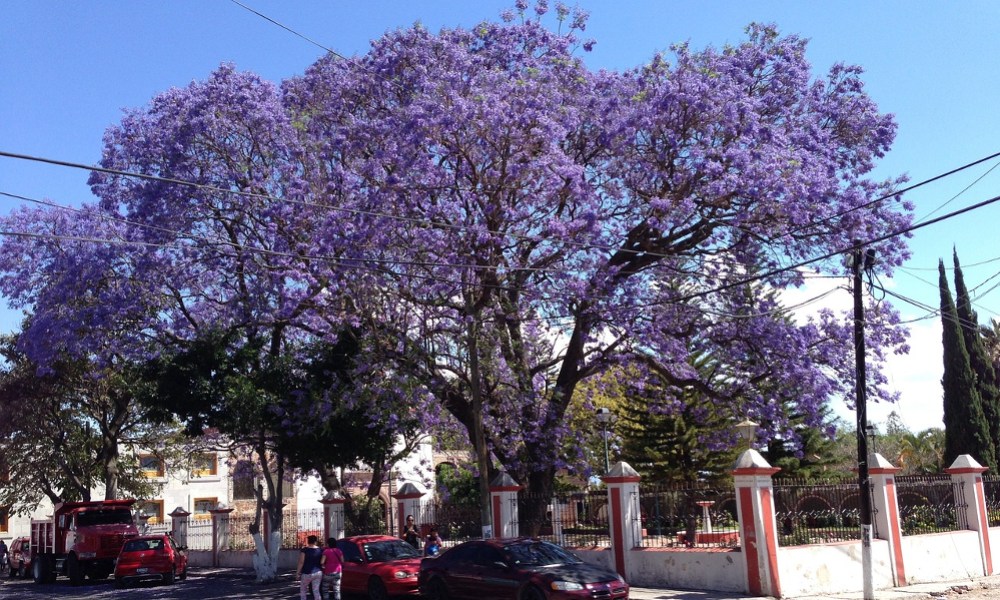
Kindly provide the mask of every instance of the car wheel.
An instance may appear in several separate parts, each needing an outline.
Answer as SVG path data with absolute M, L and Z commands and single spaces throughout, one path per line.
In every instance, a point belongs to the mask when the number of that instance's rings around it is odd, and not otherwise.
M 388 594 L 385 585 L 381 579 L 377 577 L 373 577 L 369 579 L 368 588 L 368 592 L 369 600 L 388 600 Z
M 28 576 L 27 570 L 25 566 L 23 561 L 20 561 L 16 572 L 18 578 L 23 579 L 27 578 Z M 13 578 L 14 573 L 12 568 L 11 575 Z
M 116 577 L 114 583 L 115 588 L 118 589 L 122 589 L 126 587 L 124 579 L 119 577 Z
M 187 566 L 186 563 L 179 575 L 179 579 L 184 580 L 187 578 Z
M 163 579 L 165 584 L 169 585 L 173 584 L 176 578 L 176 567 L 172 565 L 170 571 L 165 574 Z
M 521 600 L 545 600 L 546 598 L 544 592 L 538 588 L 534 586 L 528 586 L 523 592 L 521 596 Z
M 442 578 L 439 577 L 432 580 L 430 588 L 430 596 L 431 600 L 449 600 L 450 597 L 447 588 L 446 584 Z
M 76 554 L 70 554 L 66 561 L 66 571 L 72 585 L 77 586 L 81 585 L 84 579 L 84 573 L 82 567 Z

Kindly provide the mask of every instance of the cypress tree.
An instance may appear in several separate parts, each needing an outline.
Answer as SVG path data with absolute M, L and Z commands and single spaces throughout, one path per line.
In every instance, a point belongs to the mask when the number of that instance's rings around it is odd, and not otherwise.
M 972 309 L 970 297 L 965 284 L 957 253 L 953 249 L 953 259 L 955 270 L 956 308 L 971 368 L 976 378 L 976 388 L 979 393 L 984 414 L 995 452 L 1000 452 L 1000 401 L 995 370 L 986 350 L 978 322 L 978 315 Z M 1000 456 L 994 455 L 994 463 L 1000 463 Z
M 982 464 L 995 471 L 996 461 L 993 445 L 963 337 L 957 311 L 950 292 L 943 261 L 939 261 L 939 287 L 941 299 L 942 334 L 944 369 L 942 381 L 945 434 L 945 464 L 950 464 L 960 454 L 969 454 Z

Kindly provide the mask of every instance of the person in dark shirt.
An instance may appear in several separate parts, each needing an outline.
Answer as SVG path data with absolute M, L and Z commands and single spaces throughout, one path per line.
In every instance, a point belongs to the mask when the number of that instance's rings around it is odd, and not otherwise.
M 420 537 L 419 532 L 414 522 L 414 518 L 411 514 L 406 517 L 406 523 L 401 536 L 404 541 L 411 545 L 414 549 L 419 549 L 420 545 Z
M 307 546 L 301 548 L 296 573 L 297 577 L 300 581 L 300 600 L 306 600 L 308 591 L 312 587 L 312 596 L 315 600 L 320 598 L 320 590 L 323 574 L 321 565 L 322 555 L 322 549 L 317 546 L 317 535 L 309 535 L 307 539 Z

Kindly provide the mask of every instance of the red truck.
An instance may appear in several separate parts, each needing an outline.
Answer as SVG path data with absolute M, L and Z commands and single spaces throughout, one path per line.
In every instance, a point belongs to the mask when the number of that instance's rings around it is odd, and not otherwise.
M 72 584 L 77 585 L 82 582 L 85 576 L 94 579 L 105 579 L 113 572 L 115 561 L 126 539 L 138 535 L 131 509 L 134 500 L 106 500 L 101 501 L 67 502 L 56 504 L 52 519 L 31 520 L 31 567 L 33 580 L 37 583 L 52 583 L 59 574 L 68 576 Z

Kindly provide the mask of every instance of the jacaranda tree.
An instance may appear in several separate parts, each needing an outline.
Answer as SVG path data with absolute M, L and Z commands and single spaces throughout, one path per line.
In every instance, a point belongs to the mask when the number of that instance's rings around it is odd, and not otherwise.
M 239 333 L 264 366 L 304 340 L 333 338 L 345 322 L 366 330 L 362 369 L 421 384 L 414 398 L 433 397 L 465 426 L 477 452 L 481 492 L 491 471 L 501 466 L 539 498 L 551 490 L 556 470 L 570 465 L 567 410 L 579 383 L 618 364 L 656 379 L 664 414 L 691 394 L 722 406 L 739 397 L 733 420 L 756 417 L 784 439 L 794 436 L 787 414 L 818 427 L 830 399 L 853 398 L 852 320 L 829 312 L 799 321 L 787 319 L 778 294 L 756 295 L 744 284 L 748 278 L 773 291 L 802 285 L 807 272 L 783 267 L 838 252 L 906 226 L 909 207 L 895 198 L 879 200 L 899 182 L 865 178 L 894 138 L 895 124 L 864 92 L 860 68 L 837 64 L 824 77 L 812 77 L 804 40 L 755 24 L 739 45 L 695 50 L 683 45 L 624 72 L 592 71 L 577 54 L 586 15 L 556 8 L 565 31 L 555 32 L 541 24 L 546 4 L 537 4 L 533 19 L 521 0 L 502 22 L 432 33 L 419 26 L 388 33 L 360 58 L 325 57 L 280 89 L 224 66 L 205 82 L 164 93 L 108 131 L 102 166 L 197 183 L 200 187 L 99 172 L 92 179 L 102 213 L 128 219 L 113 225 L 144 246 L 98 246 L 101 262 L 70 276 L 49 256 L 50 272 L 68 280 L 39 295 L 35 264 L 8 268 L 2 289 L 74 329 L 85 318 L 95 333 L 61 340 L 82 351 L 100 343 L 101 319 L 135 318 L 134 338 L 160 345 L 182 344 L 208 325 Z M 883 309 L 868 313 L 872 373 L 886 353 L 903 345 L 893 314 Z M 878 242 L 879 268 L 888 274 L 908 253 L 903 241 Z M 82 316 L 72 302 L 98 282 L 107 287 L 107 301 Z M 707 381 L 689 361 L 690 356 L 712 356 L 724 369 Z M 837 257 L 812 263 L 810 269 L 846 275 Z M 6 260 L 35 246 L 26 240 L 4 250 Z M 868 384 L 872 398 L 886 393 L 877 374 Z M 31 227 L 22 213 L 7 226 Z M 38 341 L 53 330 L 24 331 Z

